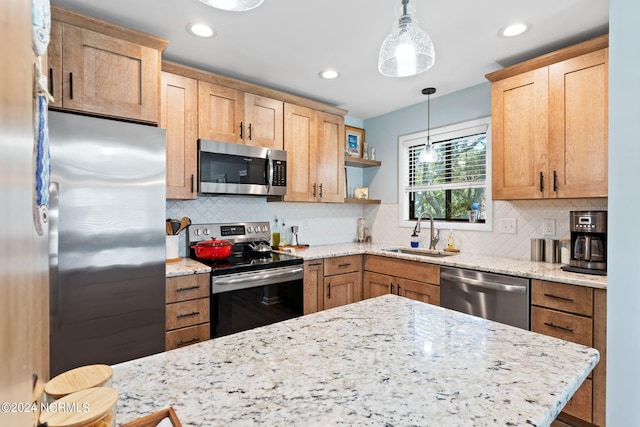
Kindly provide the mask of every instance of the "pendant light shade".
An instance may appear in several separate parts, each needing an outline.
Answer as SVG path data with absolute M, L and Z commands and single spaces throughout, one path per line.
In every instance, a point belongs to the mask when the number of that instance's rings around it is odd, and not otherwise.
M 432 163 L 437 162 L 438 158 L 438 154 L 435 149 L 432 145 L 430 139 L 430 95 L 435 93 L 436 89 L 432 87 L 422 89 L 422 94 L 426 94 L 428 96 L 427 103 L 427 138 L 424 150 L 420 154 L 418 160 L 423 163 Z
M 401 0 L 401 12 L 393 25 L 391 33 L 386 37 L 380 49 L 378 63 L 378 68 L 381 74 L 390 77 L 402 77 L 415 75 L 424 72 L 433 66 L 435 62 L 435 53 L 432 41 L 428 33 L 419 27 L 415 18 L 415 7 L 409 5 L 409 0 Z
M 219 9 L 230 11 L 247 11 L 255 8 L 261 5 L 264 0 L 199 0 L 203 3 L 209 6 Z

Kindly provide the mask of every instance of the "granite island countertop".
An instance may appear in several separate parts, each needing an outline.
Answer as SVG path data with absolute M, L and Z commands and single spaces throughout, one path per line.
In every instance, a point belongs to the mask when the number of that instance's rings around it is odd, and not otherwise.
M 472 426 L 517 425 L 548 426 L 598 362 L 600 354 L 594 349 L 393 295 L 386 295 L 116 365 L 112 385 L 118 392 L 117 423 L 128 422 L 167 407 L 173 407 L 184 426 L 269 425 L 423 425 Z

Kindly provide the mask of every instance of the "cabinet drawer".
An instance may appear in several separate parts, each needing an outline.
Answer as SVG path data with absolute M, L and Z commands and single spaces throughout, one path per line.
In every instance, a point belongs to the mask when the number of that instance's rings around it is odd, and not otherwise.
M 353 272 L 357 272 L 362 270 L 362 255 L 349 255 L 351 256 L 346 256 L 330 258 L 326 258 L 324 261 L 324 275 L 329 276 L 333 275 Z
M 209 284 L 210 274 L 194 274 L 190 275 L 166 278 L 166 303 L 170 303 L 201 298 L 208 297 L 210 293 Z
M 209 317 L 210 307 L 209 298 L 203 298 L 205 299 L 200 299 L 170 304 L 167 304 L 166 309 L 166 331 L 199 324 L 209 322 Z
M 432 264 L 425 262 L 412 261 L 389 257 L 370 255 L 365 256 L 364 267 L 365 270 L 397 277 L 438 285 L 440 284 L 440 269 L 439 265 Z
M 563 407 L 563 412 L 586 421 L 592 422 L 592 379 L 586 379 L 568 403 Z
M 538 280 L 533 280 L 532 285 L 531 296 L 532 304 L 587 316 L 593 317 L 593 289 L 588 287 L 578 286 Z
M 196 325 L 167 332 L 165 340 L 166 351 L 205 341 L 210 338 L 210 323 L 206 323 L 204 324 Z
M 531 306 L 531 330 L 535 332 L 591 347 L 593 347 L 593 323 L 592 319 L 539 307 Z

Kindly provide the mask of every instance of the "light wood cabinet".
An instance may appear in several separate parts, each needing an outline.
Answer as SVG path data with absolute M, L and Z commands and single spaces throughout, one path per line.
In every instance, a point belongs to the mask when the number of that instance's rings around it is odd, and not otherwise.
M 162 72 L 161 84 L 161 114 L 160 127 L 166 128 L 166 199 L 197 199 L 197 120 L 198 82 L 194 79 L 165 72 Z
M 605 426 L 606 376 L 606 290 L 538 280 L 533 280 L 531 290 L 531 330 L 540 333 L 595 348 L 600 352 L 600 362 L 567 404 L 558 419 L 562 421 L 571 423 L 571 419 L 566 417 L 566 415 L 600 426 Z
M 166 335 L 165 350 L 170 350 L 210 339 L 210 274 L 198 274 L 166 278 Z
M 323 112 L 300 106 L 286 103 L 284 107 L 284 149 L 288 152 L 287 167 L 287 194 L 284 198 L 285 201 L 312 202 L 344 202 L 344 117 Z
M 366 255 L 364 262 L 363 287 L 363 298 L 365 299 L 391 293 L 435 305 L 440 305 L 439 266 L 432 264 L 370 255 Z
M 284 125 L 283 116 L 284 106 L 283 102 L 205 81 L 200 81 L 198 85 L 198 138 L 231 143 L 244 144 L 283 150 L 283 129 Z
M 323 310 L 324 300 L 323 293 L 324 280 L 323 259 L 304 261 L 303 310 L 303 314 L 308 314 Z
M 160 68 L 161 54 L 167 44 L 166 40 L 111 24 L 52 5 L 52 40 L 48 57 L 50 88 L 56 101 L 49 106 L 57 108 L 157 124 L 159 118 L 158 111 L 160 95 Z
M 492 191 L 494 199 L 578 198 L 607 196 L 608 122 L 608 36 L 604 36 L 486 75 L 492 83 Z
M 362 300 L 362 255 L 349 255 L 316 260 L 305 261 L 304 286 L 304 315 L 326 309 L 340 306 Z

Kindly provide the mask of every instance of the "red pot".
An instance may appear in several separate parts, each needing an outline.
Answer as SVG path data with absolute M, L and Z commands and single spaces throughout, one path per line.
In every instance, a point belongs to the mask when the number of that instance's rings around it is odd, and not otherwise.
M 233 244 L 231 242 L 224 240 L 217 240 L 214 238 L 210 240 L 200 242 L 195 245 L 191 246 L 195 251 L 196 257 L 204 259 L 222 259 L 226 258 L 230 256 Z

